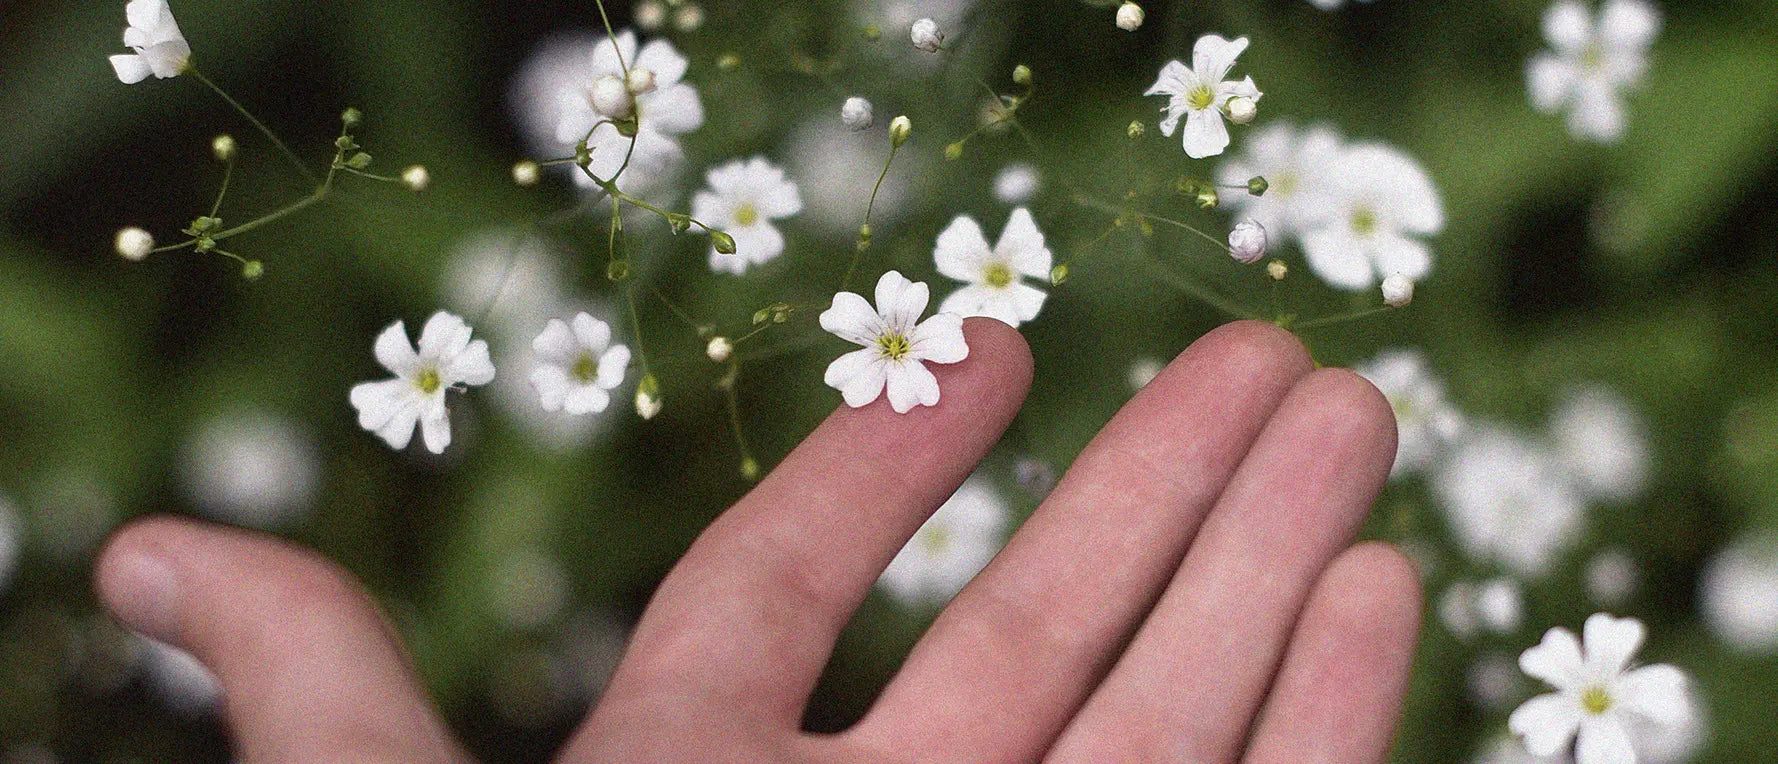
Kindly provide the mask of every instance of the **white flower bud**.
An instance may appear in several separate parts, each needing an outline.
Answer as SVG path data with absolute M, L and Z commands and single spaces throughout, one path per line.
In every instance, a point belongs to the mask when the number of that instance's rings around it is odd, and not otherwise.
M 1388 306 L 1397 308 L 1404 307 L 1412 302 L 1414 291 L 1414 282 L 1397 272 L 1384 279 L 1381 286 L 1384 301 Z
M 1145 12 L 1136 2 L 1124 2 L 1118 9 L 1116 13 L 1116 27 L 1126 31 L 1135 31 L 1141 26 L 1145 19 Z
M 931 18 L 921 18 L 912 25 L 910 32 L 911 41 L 915 48 L 928 52 L 936 52 L 941 48 L 944 37 L 937 24 Z
M 846 99 L 841 110 L 841 120 L 845 127 L 853 131 L 861 131 L 869 129 L 873 123 L 873 107 L 871 102 L 863 97 L 854 96 Z
M 905 143 L 911 135 L 912 126 L 911 121 L 906 115 L 900 115 L 893 119 L 889 128 L 890 137 L 894 146 L 898 147 Z
M 635 405 L 638 415 L 645 420 L 650 420 L 662 410 L 662 403 L 659 398 L 639 390 L 635 398 Z
M 237 147 L 235 140 L 229 134 L 221 134 L 214 138 L 212 144 L 213 154 L 218 161 L 227 162 L 235 158 Z
M 115 242 L 116 251 L 124 258 L 133 261 L 142 261 L 148 256 L 154 247 L 155 242 L 151 234 L 142 228 L 136 227 L 127 227 L 120 230 L 117 234 Z
M 401 181 L 406 187 L 415 192 L 425 191 L 430 181 L 430 174 L 423 165 L 412 165 L 404 170 L 401 176 Z
M 591 99 L 594 109 L 603 116 L 614 119 L 626 119 L 633 113 L 634 103 L 632 95 L 625 83 L 616 76 L 607 75 L 598 79 L 593 85 Z
M 710 360 L 716 363 L 726 363 L 733 353 L 733 343 L 725 336 L 716 336 L 709 341 L 706 348 L 706 353 Z
M 666 22 L 666 10 L 661 3 L 650 0 L 646 0 L 636 5 L 634 9 L 634 20 L 638 27 L 650 32 L 658 30 Z
M 682 32 L 694 32 L 704 23 L 705 17 L 702 7 L 692 4 L 680 8 L 674 16 L 675 27 Z
M 1257 103 L 1251 99 L 1239 95 L 1227 101 L 1226 107 L 1230 121 L 1239 125 L 1244 125 L 1252 122 L 1257 114 Z
M 1473 606 L 1475 615 L 1482 626 L 1495 633 L 1511 633 L 1519 628 L 1522 618 L 1522 591 L 1513 579 L 1503 577 L 1484 582 L 1475 590 Z
M 512 169 L 512 178 L 516 185 L 529 187 L 536 184 L 540 178 L 540 167 L 535 161 L 525 160 L 515 164 Z
M 1250 264 L 1264 257 L 1268 248 L 1268 237 L 1264 227 L 1252 219 L 1241 221 L 1230 233 L 1228 239 L 1232 257 L 1240 262 Z
M 642 68 L 631 68 L 627 76 L 626 85 L 632 95 L 641 95 L 654 91 L 657 85 L 655 75 L 651 70 Z

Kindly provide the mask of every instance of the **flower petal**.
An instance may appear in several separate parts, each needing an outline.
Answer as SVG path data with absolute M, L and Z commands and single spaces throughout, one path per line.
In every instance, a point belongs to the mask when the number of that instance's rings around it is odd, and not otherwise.
M 374 354 L 379 363 L 385 368 L 401 377 L 408 377 L 414 374 L 419 364 L 419 360 L 406 334 L 403 320 L 397 320 L 384 329 L 376 338 L 373 345 Z
M 1020 207 L 1013 210 L 994 249 L 994 254 L 1009 263 L 1016 272 L 1036 278 L 1048 279 L 1053 258 L 1051 251 L 1045 245 L 1045 239 L 1027 208 Z
M 1307 263 L 1317 276 L 1332 286 L 1350 291 L 1368 289 L 1375 281 L 1374 269 L 1370 259 L 1364 256 L 1359 242 L 1343 230 L 1341 222 L 1335 221 L 1323 227 L 1302 234 L 1301 241 Z
M 1381 274 L 1398 273 L 1409 279 L 1417 282 L 1426 276 L 1431 266 L 1431 254 L 1427 245 L 1420 241 L 1401 236 L 1392 232 L 1377 235 L 1369 248 L 1377 270 Z
M 867 405 L 881 394 L 886 381 L 885 372 L 886 364 L 874 349 L 862 349 L 845 354 L 831 362 L 824 374 L 824 383 L 840 391 L 847 405 L 855 408 Z
M 1686 690 L 1687 680 L 1682 671 L 1668 664 L 1655 664 L 1637 668 L 1622 675 L 1612 688 L 1614 700 L 1627 710 L 1666 726 L 1678 725 L 1688 717 L 1690 712 Z
M 653 73 L 657 86 L 666 86 L 678 83 L 684 76 L 688 67 L 688 60 L 679 53 L 669 41 L 656 39 L 645 44 L 630 63 L 632 69 L 644 69 Z
M 1641 0 L 1607 0 L 1601 10 L 1598 33 L 1602 43 L 1613 49 L 1639 52 L 1646 49 L 1651 45 L 1661 26 L 1660 12 L 1650 4 Z
M 970 215 L 958 215 L 937 237 L 933 254 L 936 268 L 940 274 L 959 281 L 975 282 L 981 279 L 983 265 L 991 255 L 990 247 L 979 224 Z
M 1569 629 L 1558 627 L 1548 630 L 1539 644 L 1524 651 L 1519 658 L 1520 668 L 1529 676 L 1542 680 L 1555 687 L 1565 689 L 1579 686 L 1585 678 L 1585 660 L 1582 655 L 1580 643 Z
M 427 450 L 434 454 L 442 454 L 448 446 L 452 440 L 450 420 L 447 412 L 442 406 L 420 418 L 420 423 L 423 441 Z
M 922 364 L 914 360 L 886 363 L 886 388 L 891 407 L 896 413 L 906 413 L 918 405 L 932 406 L 939 402 L 940 392 L 936 377 Z
M 440 368 L 441 379 L 447 385 L 460 383 L 475 386 L 488 384 L 495 378 L 496 370 L 490 359 L 487 343 L 482 340 L 474 340 L 462 352 L 451 358 Z
M 1232 41 L 1213 34 L 1201 36 L 1194 45 L 1193 54 L 1193 72 L 1205 82 L 1213 84 L 1223 81 L 1234 64 L 1236 59 L 1248 46 L 1249 40 L 1243 36 Z
M 610 396 L 607 390 L 593 384 L 582 384 L 570 386 L 563 402 L 563 410 L 567 413 L 576 415 L 603 412 L 610 403 Z
M 882 318 L 861 295 L 850 292 L 835 293 L 831 307 L 819 316 L 819 324 L 825 330 L 853 343 L 867 347 L 873 346 L 882 330 Z
M 1186 91 L 1192 78 L 1191 72 L 1180 60 L 1171 60 L 1163 66 L 1159 73 L 1157 80 L 1143 94 L 1144 96 L 1161 95 L 1175 96 Z
M 782 253 L 785 247 L 785 239 L 776 227 L 766 222 L 761 222 L 755 225 L 727 230 L 736 243 L 736 255 L 742 257 L 748 264 L 760 264 L 770 261 Z
M 1582 78 L 1577 85 L 1567 124 L 1571 133 L 1580 138 L 1605 143 L 1614 142 L 1620 138 L 1625 130 L 1627 119 L 1624 105 L 1613 86 L 1606 82 Z
M 674 84 L 637 98 L 638 119 L 650 129 L 666 136 L 675 136 L 697 129 L 703 124 L 705 117 L 696 88 L 686 84 Z
M 962 317 L 955 314 L 939 313 L 929 318 L 914 328 L 909 337 L 912 350 L 912 357 L 920 360 L 943 364 L 955 363 L 964 360 L 968 354 L 968 348 L 962 328 Z
M 1231 141 L 1221 114 L 1213 109 L 1192 110 L 1188 115 L 1183 135 L 1183 145 L 1188 157 L 1200 159 L 1221 154 Z
M 1637 757 L 1627 730 L 1615 715 L 1606 715 L 1583 718 L 1579 727 L 1575 752 L 1575 764 L 1635 764 Z
M 1566 60 L 1550 54 L 1538 54 L 1527 63 L 1527 87 L 1533 109 L 1542 113 L 1553 112 L 1567 101 L 1577 82 L 1578 71 L 1573 64 Z
M 961 287 L 945 298 L 938 308 L 939 315 L 951 314 L 961 317 L 989 317 L 1015 327 L 1020 323 L 1017 307 L 1013 302 L 1010 290 L 977 283 Z
M 406 379 L 396 379 L 359 383 L 349 390 L 349 401 L 358 412 L 358 425 L 365 430 L 376 431 L 388 424 L 405 407 L 410 407 L 409 396 L 414 387 Z
M 1509 717 L 1508 727 L 1511 732 L 1524 738 L 1526 748 L 1536 756 L 1553 756 L 1574 736 L 1581 722 L 1582 710 L 1572 699 L 1557 693 L 1548 693 L 1531 698 L 1517 708 Z
M 545 328 L 532 342 L 532 349 L 542 362 L 565 366 L 572 363 L 579 349 L 576 339 L 572 331 L 564 321 L 552 318 L 546 324 Z
M 1623 671 L 1631 658 L 1640 648 L 1645 637 L 1646 630 L 1642 622 L 1633 618 L 1617 618 L 1605 613 L 1595 613 L 1586 620 L 1583 627 L 1583 639 L 1587 666 L 1591 669 L 1594 676 L 1615 676 Z
M 398 451 L 406 448 L 411 441 L 420 412 L 416 406 L 402 406 L 389 421 L 375 431 L 390 447 Z
M 430 317 L 424 326 L 418 344 L 419 357 L 431 360 L 441 360 L 448 359 L 463 351 L 469 343 L 472 330 L 460 317 L 445 311 L 438 311 Z
M 147 78 L 152 72 L 151 68 L 143 56 L 136 54 L 121 54 L 109 56 L 109 60 L 119 80 L 124 84 L 136 84 Z
M 880 277 L 875 292 L 877 310 L 888 328 L 906 334 L 911 333 L 929 302 L 929 286 L 922 282 L 912 282 L 893 269 Z
M 572 318 L 572 329 L 580 348 L 588 350 L 595 354 L 601 353 L 609 346 L 611 338 L 611 330 L 609 325 L 585 312 L 579 312 Z
M 1577 0 L 1560 0 L 1547 10 L 1542 22 L 1544 36 L 1557 51 L 1572 56 L 1580 54 L 1588 43 L 1592 35 L 1591 19 L 1585 6 Z
M 529 376 L 529 380 L 538 393 L 541 407 L 544 411 L 553 412 L 561 410 L 571 384 L 567 373 L 563 367 L 546 363 L 538 366 Z
M 1025 283 L 1017 283 L 1008 288 L 1011 293 L 1010 301 L 1015 308 L 1019 322 L 1030 321 L 1038 316 L 1047 297 L 1047 293 L 1040 289 Z M 1016 327 L 1019 323 L 1011 323 Z
M 631 358 L 631 351 L 626 345 L 618 344 L 612 346 L 599 358 L 596 375 L 596 383 L 601 387 L 607 389 L 613 389 L 621 385 L 624 381 Z

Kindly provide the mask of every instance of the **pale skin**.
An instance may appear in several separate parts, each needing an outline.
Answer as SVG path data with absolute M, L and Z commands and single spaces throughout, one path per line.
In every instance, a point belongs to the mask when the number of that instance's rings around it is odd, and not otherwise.
M 708 527 L 659 586 L 605 695 L 560 752 L 565 761 L 1001 761 L 1374 762 L 1385 757 L 1397 719 L 1420 620 L 1420 591 L 1415 568 L 1391 546 L 1352 541 L 1387 475 L 1396 442 L 1390 407 L 1371 385 L 1346 370 L 1317 369 L 1294 336 L 1264 323 L 1222 326 L 1191 345 L 1106 425 L 1000 555 L 942 612 L 864 719 L 838 735 L 804 734 L 798 721 L 839 633 L 898 549 L 986 455 L 1018 410 L 1030 383 L 1032 360 L 1019 333 L 989 319 L 967 321 L 968 359 L 935 369 L 944 393 L 940 405 L 897 416 L 884 401 L 836 411 L 750 493 Z M 220 677 L 237 755 L 247 761 L 466 760 L 416 679 L 396 636 L 370 596 L 336 565 L 311 552 L 261 534 L 161 516 L 131 523 L 110 540 L 95 571 L 100 598 L 126 626 L 191 651 Z

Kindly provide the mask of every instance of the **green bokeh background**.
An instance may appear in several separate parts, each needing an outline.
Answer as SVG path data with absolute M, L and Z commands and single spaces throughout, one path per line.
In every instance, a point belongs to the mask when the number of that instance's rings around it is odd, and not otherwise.
M 34 743 L 72 760 L 227 758 L 216 719 L 165 710 L 138 679 L 104 680 L 103 646 L 117 642 L 89 594 L 90 556 L 105 531 L 132 515 L 194 510 L 176 479 L 181 448 L 200 420 L 242 404 L 282 413 L 309 429 L 320 455 L 322 489 L 308 518 L 285 532 L 357 573 L 397 619 L 438 702 L 479 757 L 536 761 L 555 747 L 584 709 L 529 688 L 584 612 L 633 623 L 655 584 L 703 526 L 747 489 L 701 341 L 654 299 L 640 302 L 647 349 L 660 361 L 667 410 L 646 424 L 621 404 L 596 445 L 564 455 L 536 445 L 474 394 L 457 399 L 459 439 L 445 462 L 392 451 L 356 426 L 345 390 L 382 374 L 369 351 L 374 333 L 398 317 L 414 328 L 440 305 L 440 273 L 455 242 L 483 228 L 526 224 L 576 203 L 563 184 L 515 189 L 507 171 L 524 152 L 507 107 L 506 88 L 535 43 L 554 30 L 595 28 L 597 10 L 588 2 L 183 0 L 174 9 L 203 69 L 321 167 L 345 105 L 369 114 L 359 138 L 385 171 L 424 161 L 435 181 L 422 196 L 367 183 L 231 246 L 266 262 L 267 277 L 248 284 L 225 259 L 177 253 L 128 264 L 111 253 L 117 228 L 140 224 L 165 241 L 208 206 L 221 172 L 207 149 L 212 134 L 232 132 L 243 147 L 228 205 L 236 222 L 307 192 L 257 134 L 191 78 L 120 85 L 106 63 L 123 25 L 122 4 L 9 0 L 0 13 L 0 488 L 25 518 L 24 561 L 0 596 L 0 754 Z M 1627 508 L 1594 511 L 1588 536 L 1550 578 L 1528 587 L 1526 627 L 1490 646 L 1514 654 L 1550 625 L 1577 627 L 1589 612 L 1579 567 L 1590 551 L 1616 545 L 1637 556 L 1643 582 L 1624 611 L 1651 624 L 1646 659 L 1677 663 L 1697 676 L 1712 722 L 1707 761 L 1764 760 L 1778 731 L 1778 661 L 1740 656 L 1714 641 L 1695 613 L 1698 569 L 1713 550 L 1747 530 L 1778 526 L 1778 202 L 1778 4 L 1763 0 L 1661 4 L 1667 17 L 1625 141 L 1609 148 L 1581 144 L 1525 103 L 1523 61 L 1540 47 L 1541 0 L 1384 0 L 1327 14 L 1300 0 L 1148 2 L 1148 25 L 1134 35 L 1113 28 L 1110 10 L 1071 0 L 980 2 L 943 69 L 906 64 L 904 29 L 864 41 L 843 2 L 708 2 L 702 30 L 669 35 L 690 60 L 708 118 L 687 140 L 687 192 L 705 167 L 754 152 L 781 158 L 790 126 L 838 110 L 839 97 L 818 79 L 791 71 L 800 56 L 838 63 L 832 80 L 877 102 L 876 141 L 895 112 L 913 117 L 914 196 L 893 226 L 879 226 L 861 284 L 890 267 L 929 281 L 931 238 L 959 212 L 997 232 L 1007 211 L 987 190 L 1006 161 L 1038 161 L 1047 183 L 1031 206 L 1059 258 L 1080 251 L 1111 219 L 1073 203 L 1056 178 L 1107 197 L 1208 171 L 1155 132 L 1132 144 L 1124 125 L 1153 120 L 1156 101 L 1137 94 L 1207 31 L 1253 38 L 1240 64 L 1266 90 L 1260 118 L 1331 122 L 1351 137 L 1389 140 L 1420 159 L 1442 191 L 1449 223 L 1410 310 L 1302 335 L 1322 364 L 1350 364 L 1397 345 L 1422 348 L 1467 414 L 1541 429 L 1556 397 L 1580 380 L 1615 387 L 1645 415 L 1654 452 L 1653 487 Z M 1026 410 L 985 468 L 1024 515 L 1037 503 L 1010 478 L 1015 459 L 1033 456 L 1061 470 L 1130 393 L 1124 373 L 1137 358 L 1166 358 L 1226 318 L 1157 280 L 1150 262 L 1191 274 L 1260 307 L 1265 283 L 1194 239 L 1163 229 L 1151 237 L 1120 231 L 1080 260 L 1026 334 L 1037 362 Z M 709 273 L 703 238 L 642 231 L 631 240 L 641 278 L 729 334 L 770 301 L 824 304 L 847 267 L 851 237 L 793 219 L 785 256 L 741 280 Z M 763 462 L 774 464 L 839 401 L 819 372 L 843 348 L 803 312 L 762 340 L 794 350 L 745 367 L 739 389 L 742 420 Z M 1464 670 L 1479 652 L 1428 621 L 1396 756 L 1403 761 L 1451 761 L 1505 724 L 1466 700 Z M 808 716 L 810 728 L 838 729 L 860 715 L 931 617 L 873 595 L 845 635 Z M 572 606 L 542 627 L 513 631 L 492 615 L 489 579 L 521 550 L 541 550 L 565 566 Z M 1429 590 L 1469 573 L 1421 483 L 1408 480 L 1385 493 L 1369 535 L 1429 543 L 1440 556 Z M 979 136 L 957 162 L 941 160 L 943 145 L 973 128 L 981 95 L 975 76 L 1008 93 L 1014 63 L 1036 71 L 1037 95 L 1020 116 L 1045 147 L 1041 157 L 1013 136 Z M 598 216 L 556 228 L 577 291 L 615 304 Z M 1375 297 L 1339 295 L 1313 281 L 1293 249 L 1292 308 L 1307 317 L 1341 312 Z M 1215 231 L 1227 224 L 1163 192 L 1143 204 Z M 59 555 L 49 538 L 88 539 Z M 715 61 L 732 51 L 742 65 L 722 72 Z

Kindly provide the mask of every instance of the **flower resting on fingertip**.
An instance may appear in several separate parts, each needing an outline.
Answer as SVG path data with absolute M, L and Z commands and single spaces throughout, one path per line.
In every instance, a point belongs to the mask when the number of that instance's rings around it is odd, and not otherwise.
M 882 276 L 875 287 L 876 308 L 858 294 L 847 292 L 836 293 L 831 307 L 820 315 L 821 328 L 864 348 L 843 355 L 827 366 L 824 383 L 839 390 L 848 406 L 863 407 L 886 393 L 893 411 L 904 414 L 917 406 L 934 406 L 941 400 L 937 379 L 923 363 L 949 364 L 964 360 L 969 355 L 959 315 L 942 312 L 923 321 L 919 320 L 930 299 L 927 284 L 911 282 L 894 270 Z

